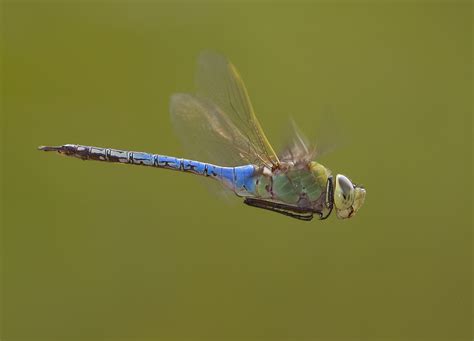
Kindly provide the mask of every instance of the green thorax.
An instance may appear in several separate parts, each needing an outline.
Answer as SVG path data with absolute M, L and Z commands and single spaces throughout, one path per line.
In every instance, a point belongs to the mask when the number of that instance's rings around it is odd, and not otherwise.
M 330 175 L 330 171 L 320 164 L 313 161 L 308 163 L 288 164 L 284 164 L 278 169 L 272 172 L 263 172 L 255 178 L 255 196 L 264 199 L 271 199 L 291 205 L 303 206 L 307 206 L 320 201 L 322 196 L 325 192 L 328 178 Z

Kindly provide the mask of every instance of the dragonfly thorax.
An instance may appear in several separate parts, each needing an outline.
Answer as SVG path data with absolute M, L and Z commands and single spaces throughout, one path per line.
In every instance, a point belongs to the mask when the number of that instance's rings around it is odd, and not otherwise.
M 317 162 L 301 163 L 285 162 L 278 165 L 280 166 L 273 170 L 263 166 L 256 170 L 254 180 L 254 190 L 251 196 L 261 199 L 273 201 L 300 208 L 306 208 L 317 213 L 324 214 L 327 209 L 326 200 L 326 189 L 330 171 Z

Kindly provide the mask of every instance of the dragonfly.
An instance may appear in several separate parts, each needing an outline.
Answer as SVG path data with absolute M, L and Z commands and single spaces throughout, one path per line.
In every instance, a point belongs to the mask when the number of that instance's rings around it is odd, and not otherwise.
M 213 163 L 144 152 L 140 152 L 73 144 L 68 144 L 57 146 L 40 146 L 39 149 L 81 159 L 161 168 L 199 175 L 218 181 L 227 190 L 242 198 L 244 203 L 250 206 L 270 211 L 309 222 L 315 216 L 322 220 L 327 218 L 334 209 L 338 218 L 344 219 L 353 217 L 363 205 L 366 194 L 365 188 L 352 182 L 347 176 L 340 174 L 332 175 L 331 171 L 316 160 L 317 148 L 312 147 L 304 136 L 296 130 L 292 142 L 277 156 L 261 126 L 254 111 L 245 85 L 235 66 L 223 56 L 215 52 L 205 51 L 198 56 L 195 93 L 177 93 L 172 95 L 170 101 L 170 112 L 172 122 L 183 143 L 196 159 L 209 160 Z

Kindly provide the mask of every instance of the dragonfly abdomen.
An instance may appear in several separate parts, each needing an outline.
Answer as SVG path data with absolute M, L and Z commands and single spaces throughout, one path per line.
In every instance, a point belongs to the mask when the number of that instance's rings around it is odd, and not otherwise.
M 154 167 L 186 172 L 198 175 L 209 177 L 223 182 L 238 195 L 245 196 L 251 195 L 255 189 L 253 178 L 256 168 L 252 165 L 248 165 L 236 167 L 224 167 L 198 161 L 191 160 L 163 155 L 132 151 L 127 151 L 107 148 L 70 144 L 59 146 L 42 146 L 38 149 L 45 151 L 55 151 L 66 156 L 75 157 L 84 160 L 90 160 L 117 163 L 139 165 Z

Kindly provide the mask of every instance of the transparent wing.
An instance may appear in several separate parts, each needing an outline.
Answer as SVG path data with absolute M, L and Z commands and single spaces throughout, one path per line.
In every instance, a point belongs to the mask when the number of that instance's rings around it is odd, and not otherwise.
M 278 167 L 279 159 L 268 141 L 257 119 L 249 99 L 246 88 L 235 67 L 226 59 L 222 56 L 211 52 L 204 52 L 199 56 L 196 80 L 197 91 L 195 95 L 185 94 L 176 94 L 172 96 L 170 109 L 173 123 L 186 148 L 192 153 L 191 157 L 200 158 L 204 161 L 219 163 L 225 166 L 235 166 L 248 163 L 273 167 Z
M 335 150 L 336 148 L 341 146 L 347 137 L 347 133 L 345 133 L 343 122 L 338 121 L 332 110 L 325 108 L 321 114 L 315 115 L 314 126 L 313 131 L 309 139 L 307 137 L 297 125 L 294 120 L 290 120 L 289 129 L 287 132 L 286 144 L 283 145 L 282 151 L 279 155 L 280 161 L 285 162 L 308 162 L 314 160 L 320 160 Z
M 224 166 L 235 166 L 254 162 L 254 151 L 251 143 L 246 136 L 241 133 L 225 113 L 218 107 L 214 103 L 207 100 L 190 94 L 179 93 L 172 95 L 170 103 L 170 110 L 173 124 L 182 141 L 185 148 L 191 152 L 190 157 L 196 158 L 200 161 L 215 163 Z
M 288 141 L 285 147 L 280 155 L 280 160 L 284 162 L 300 163 L 299 162 L 307 163 L 311 161 L 316 157 L 317 151 L 316 146 L 310 144 L 307 138 L 297 126 L 294 120 L 291 120 L 291 130 L 290 137 L 286 140 Z
M 317 149 L 316 156 L 319 160 L 347 144 L 348 140 L 349 132 L 347 129 L 346 122 L 339 117 L 331 106 L 325 105 L 318 114 L 318 118 L 315 131 L 314 132 L 316 145 Z

